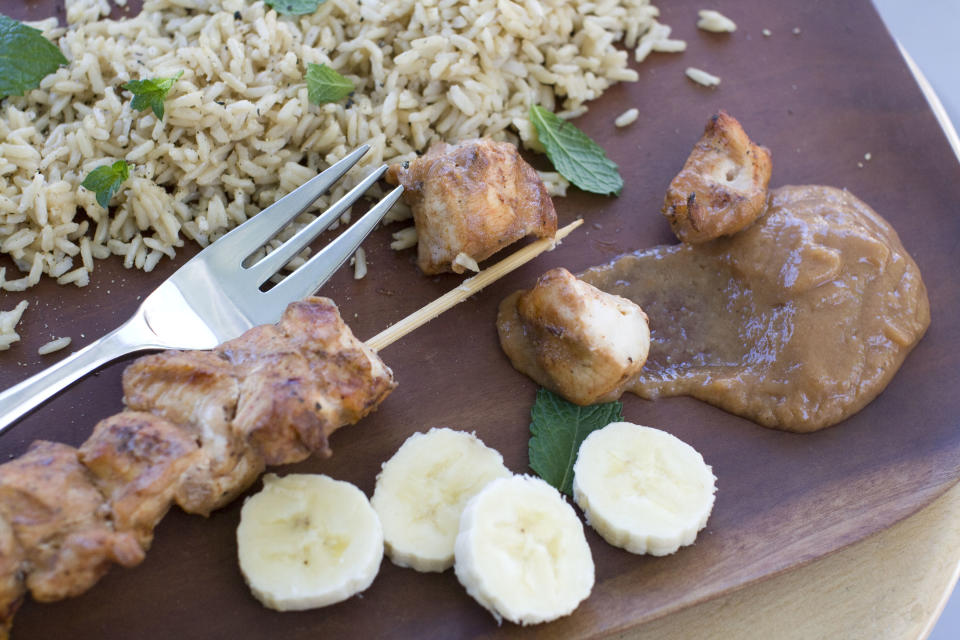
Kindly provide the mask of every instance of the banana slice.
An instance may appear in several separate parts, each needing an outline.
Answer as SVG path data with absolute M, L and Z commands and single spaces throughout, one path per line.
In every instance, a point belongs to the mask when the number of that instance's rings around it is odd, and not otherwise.
M 618 421 L 592 433 L 582 442 L 574 468 L 573 494 L 575 502 L 583 509 L 588 523 L 610 544 L 638 554 L 667 555 L 694 541 L 698 532 L 705 527 L 714 503 L 715 479 L 711 468 L 694 448 L 662 430 Z
M 378 572 L 383 555 L 383 538 L 381 525 L 366 496 L 354 485 L 322 475 L 288 475 L 282 478 L 270 473 L 264 477 L 264 489 L 245 501 L 237 534 L 240 568 L 255 597 L 267 607 L 282 611 L 316 608 L 342 601 L 368 588 Z
M 594 565 L 581 522 L 572 508 L 555 489 L 539 478 L 518 475 L 493 481 L 469 501 L 462 515 L 455 546 L 455 573 L 470 595 L 491 612 L 500 623 L 502 617 L 514 623 L 525 625 L 549 621 L 570 614 L 591 592 L 594 582 Z
M 446 428 L 435 428 L 426 433 L 414 433 L 382 467 L 371 502 L 383 525 L 387 556 L 396 564 L 425 572 L 432 571 L 439 572 L 453 566 L 455 541 L 462 511 L 467 501 L 493 479 L 510 475 L 499 452 L 485 446 L 475 435 Z

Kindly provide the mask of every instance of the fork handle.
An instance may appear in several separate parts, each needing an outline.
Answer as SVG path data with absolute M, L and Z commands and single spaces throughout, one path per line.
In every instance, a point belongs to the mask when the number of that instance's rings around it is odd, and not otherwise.
M 0 434 L 7 430 L 21 417 L 86 374 L 115 359 L 136 351 L 162 348 L 141 314 L 137 313 L 122 325 L 104 336 L 31 377 L 0 393 Z

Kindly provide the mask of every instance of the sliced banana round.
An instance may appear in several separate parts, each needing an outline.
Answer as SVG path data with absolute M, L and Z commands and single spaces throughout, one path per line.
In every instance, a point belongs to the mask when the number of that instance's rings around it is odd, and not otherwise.
M 575 502 L 583 509 L 588 523 L 610 544 L 638 554 L 667 555 L 694 541 L 698 532 L 705 527 L 714 503 L 716 481 L 711 468 L 694 448 L 672 435 L 661 430 L 619 421 L 592 433 L 582 442 L 574 468 L 573 494 Z
M 493 481 L 469 501 L 462 515 L 455 546 L 455 574 L 466 590 L 500 622 L 502 618 L 523 625 L 545 622 L 570 614 L 591 592 L 594 582 L 594 565 L 583 527 L 573 508 L 566 502 L 558 491 L 539 478 L 518 475 Z
M 397 565 L 423 571 L 442 571 L 453 566 L 455 541 L 462 512 L 466 502 L 494 478 L 510 476 L 500 453 L 486 446 L 474 434 L 445 428 L 435 428 L 426 433 L 414 433 L 381 468 L 371 502 L 382 523 L 387 555 Z
M 321 475 L 294 474 L 281 477 L 269 473 L 264 478 L 264 489 L 245 501 L 237 534 L 240 568 L 255 597 L 267 607 L 278 610 L 300 610 L 326 606 L 346 599 L 370 586 L 378 572 L 383 556 L 383 537 L 380 523 L 365 494 L 352 484 Z

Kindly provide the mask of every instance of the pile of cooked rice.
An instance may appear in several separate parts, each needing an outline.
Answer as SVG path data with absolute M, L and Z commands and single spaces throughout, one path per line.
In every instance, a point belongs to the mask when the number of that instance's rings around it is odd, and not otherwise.
M 59 46 L 71 63 L 45 78 L 38 89 L 0 102 L 0 251 L 10 255 L 24 275 L 15 278 L 0 268 L 0 287 L 8 291 L 25 291 L 45 274 L 64 284 L 86 285 L 97 259 L 121 255 L 126 266 L 149 270 L 189 239 L 205 246 L 364 142 L 372 150 L 317 208 L 323 207 L 381 163 L 411 157 L 434 141 L 484 136 L 536 144 L 527 113 L 534 102 L 573 118 L 614 82 L 637 80 L 636 72 L 628 68 L 628 52 L 613 47 L 616 41 L 637 49 L 638 58 L 669 37 L 669 29 L 655 22 L 659 11 L 646 0 L 326 0 L 312 16 L 280 16 L 262 3 L 245 0 L 148 0 L 138 17 L 116 21 L 100 18 L 110 10 L 106 0 L 67 0 L 67 27 L 59 26 L 53 18 L 34 24 Z M 307 63 L 326 63 L 354 82 L 356 93 L 338 104 L 310 105 L 304 78 Z M 165 119 L 159 122 L 151 111 L 134 112 L 122 85 L 130 80 L 172 76 L 183 71 L 167 98 Z M 135 168 L 106 211 L 80 183 L 93 168 L 124 158 Z

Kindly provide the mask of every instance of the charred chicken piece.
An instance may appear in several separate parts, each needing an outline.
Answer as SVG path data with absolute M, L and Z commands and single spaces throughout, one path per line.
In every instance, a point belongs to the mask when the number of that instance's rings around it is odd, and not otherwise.
M 8 639 L 13 617 L 22 602 L 26 591 L 25 580 L 25 555 L 14 534 L 12 526 L 4 517 L 0 515 L 0 639 Z
M 95 584 L 113 562 L 129 567 L 140 563 L 145 555 L 133 532 L 115 530 L 109 505 L 95 485 L 87 469 L 79 462 L 76 449 L 64 444 L 36 440 L 24 455 L 0 466 L 0 514 L 9 524 L 24 555 L 23 571 L 26 575 L 26 586 L 37 601 L 53 601 L 81 594 Z
M 415 160 L 391 166 L 386 175 L 387 182 L 404 186 L 404 199 L 412 208 L 418 236 L 418 266 L 426 275 L 451 271 L 462 274 L 464 268 L 456 258 L 461 252 L 479 263 L 506 246 L 531 234 L 541 237 L 553 237 L 557 228 L 556 213 L 545 186 L 536 171 L 522 159 L 514 145 L 485 139 L 472 139 L 453 145 L 435 142 L 423 156 Z
M 199 455 L 183 473 L 182 481 L 176 491 L 175 499 L 184 511 L 206 516 L 214 510 L 226 505 L 254 482 L 265 467 L 264 459 L 247 442 L 243 433 L 232 424 L 240 396 L 240 385 L 235 368 L 221 353 L 198 351 L 168 351 L 140 358 L 126 369 L 123 376 L 124 402 L 130 410 L 149 412 L 178 426 L 192 436 L 200 448 Z
M 135 533 L 141 546 L 146 550 L 153 540 L 153 530 L 171 506 L 183 472 L 196 462 L 200 451 L 193 437 L 170 422 L 148 413 L 125 411 L 100 421 L 91 435 L 78 451 L 80 461 L 92 472 L 95 483 L 108 500 L 113 512 L 114 525 L 119 530 L 129 530 Z
M 23 456 L 0 466 L 0 640 L 8 637 L 12 619 L 28 589 L 38 602 L 77 596 L 92 586 L 115 562 L 127 567 L 141 563 L 156 525 L 175 500 L 186 511 L 205 515 L 225 504 L 253 483 L 266 464 L 295 463 L 316 452 L 329 453 L 327 437 L 338 428 L 357 421 L 377 408 L 395 386 L 392 373 L 374 351 L 356 339 L 329 298 L 310 298 L 288 306 L 279 324 L 257 327 L 212 351 L 170 351 L 140 358 L 124 372 L 124 400 L 131 409 L 101 421 L 79 451 L 65 444 L 37 441 Z
M 501 346 L 515 368 L 545 387 L 580 405 L 592 404 L 613 393 L 641 369 L 647 358 L 650 336 L 646 313 L 632 301 L 602 291 L 576 278 L 567 269 L 557 268 L 543 274 L 532 290 L 516 292 L 501 302 L 498 323 Z
M 124 372 L 125 402 L 130 409 L 153 412 L 191 432 L 200 446 L 200 459 L 188 468 L 175 498 L 185 511 L 206 515 L 230 501 L 253 483 L 265 466 L 300 462 L 313 453 L 329 453 L 327 438 L 337 428 L 357 421 L 375 409 L 395 386 L 391 371 L 371 349 L 355 338 L 340 317 L 336 305 L 327 298 L 312 298 L 289 305 L 278 325 L 259 326 L 209 352 L 171 351 L 140 358 Z
M 731 235 L 749 226 L 765 209 L 767 190 L 772 168 L 770 150 L 752 143 L 736 119 L 721 111 L 710 119 L 701 138 L 695 146 L 682 169 L 669 185 L 662 211 L 679 240 L 689 243 L 701 243 L 726 235 Z
M 279 324 L 262 326 L 249 331 L 239 338 L 221 345 L 217 350 L 233 363 L 242 382 L 234 426 L 270 465 L 300 462 L 315 452 L 329 455 L 328 438 L 339 427 L 356 422 L 374 410 L 396 386 L 391 372 L 375 352 L 356 338 L 341 318 L 335 303 L 323 297 L 289 304 Z

